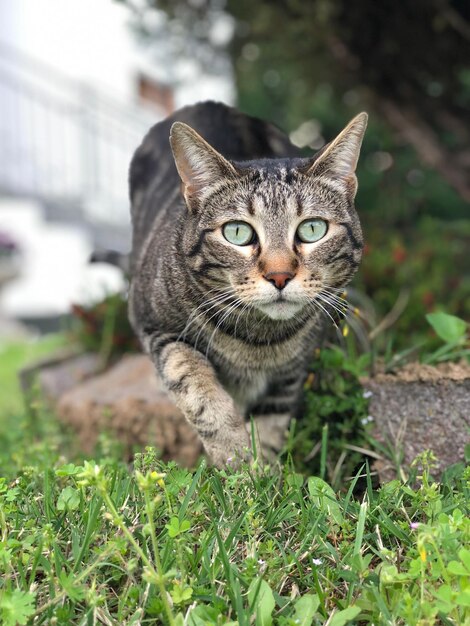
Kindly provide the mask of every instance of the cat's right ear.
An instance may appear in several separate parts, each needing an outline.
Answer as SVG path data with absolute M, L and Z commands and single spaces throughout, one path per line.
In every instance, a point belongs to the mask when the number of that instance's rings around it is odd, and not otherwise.
M 362 112 L 350 121 L 340 134 L 330 143 L 326 145 L 320 153 L 314 157 L 313 163 L 308 170 L 309 174 L 324 176 L 335 180 L 342 184 L 348 193 L 354 198 L 357 188 L 357 181 L 355 173 L 362 142 L 367 125 L 368 117 L 367 113 Z
M 170 135 L 170 142 L 178 172 L 183 183 L 183 192 L 189 207 L 191 208 L 191 200 L 201 195 L 205 189 L 218 180 L 224 178 L 232 178 L 236 176 L 236 171 L 234 167 L 196 132 L 189 126 L 181 122 L 174 122 L 171 128 Z

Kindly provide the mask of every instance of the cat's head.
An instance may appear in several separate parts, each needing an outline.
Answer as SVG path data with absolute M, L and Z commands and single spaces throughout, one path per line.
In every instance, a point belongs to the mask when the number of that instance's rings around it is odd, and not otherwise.
M 188 209 L 184 229 L 183 243 L 189 264 L 204 288 L 224 290 L 273 319 L 290 319 L 303 309 L 330 297 L 349 282 L 357 269 L 362 255 L 362 234 L 354 203 L 357 186 L 355 171 L 367 122 L 367 113 L 361 113 L 353 119 L 336 138 L 310 159 L 274 159 L 232 163 L 221 155 L 190 127 L 180 122 L 173 123 L 170 138 L 177 168 L 183 183 L 183 193 Z

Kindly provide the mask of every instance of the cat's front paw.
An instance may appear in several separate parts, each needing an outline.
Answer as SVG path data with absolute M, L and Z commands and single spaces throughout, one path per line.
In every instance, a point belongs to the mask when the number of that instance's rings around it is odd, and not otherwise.
M 205 450 L 212 464 L 219 468 L 228 467 L 237 467 L 243 462 L 249 462 L 253 459 L 252 446 L 249 435 L 244 427 L 236 429 L 232 429 L 224 433 L 224 437 L 215 441 L 203 441 Z

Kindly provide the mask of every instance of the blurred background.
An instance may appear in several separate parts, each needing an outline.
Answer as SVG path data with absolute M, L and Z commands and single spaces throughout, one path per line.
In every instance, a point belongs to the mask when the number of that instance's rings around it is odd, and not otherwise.
M 335 136 L 356 112 L 367 109 L 371 118 L 358 170 L 359 188 L 356 205 L 361 217 L 366 240 L 365 257 L 354 288 L 365 297 L 375 324 L 393 330 L 393 344 L 401 349 L 431 332 L 423 321 L 425 313 L 438 309 L 470 319 L 470 4 L 465 0 L 408 0 L 403 2 L 363 0 L 270 0 L 1 0 L 0 5 L 0 337 L 23 332 L 25 324 L 42 332 L 58 328 L 74 305 L 88 306 L 115 292 L 125 292 L 125 281 L 119 270 L 102 264 L 90 266 L 87 259 L 95 248 L 129 249 L 130 235 L 127 175 L 131 155 L 150 126 L 183 105 L 211 98 L 238 106 L 244 112 L 272 121 L 288 133 L 292 141 L 310 155 Z

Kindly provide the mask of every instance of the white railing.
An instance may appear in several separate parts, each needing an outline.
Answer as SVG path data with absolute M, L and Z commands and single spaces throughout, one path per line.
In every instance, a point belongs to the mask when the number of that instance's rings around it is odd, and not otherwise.
M 150 126 L 158 120 L 158 116 L 138 107 L 121 104 L 86 85 L 69 79 L 33 60 L 0 44 L 0 193 L 36 198 L 53 207 L 55 212 L 89 223 L 129 228 L 128 170 L 131 156 Z

